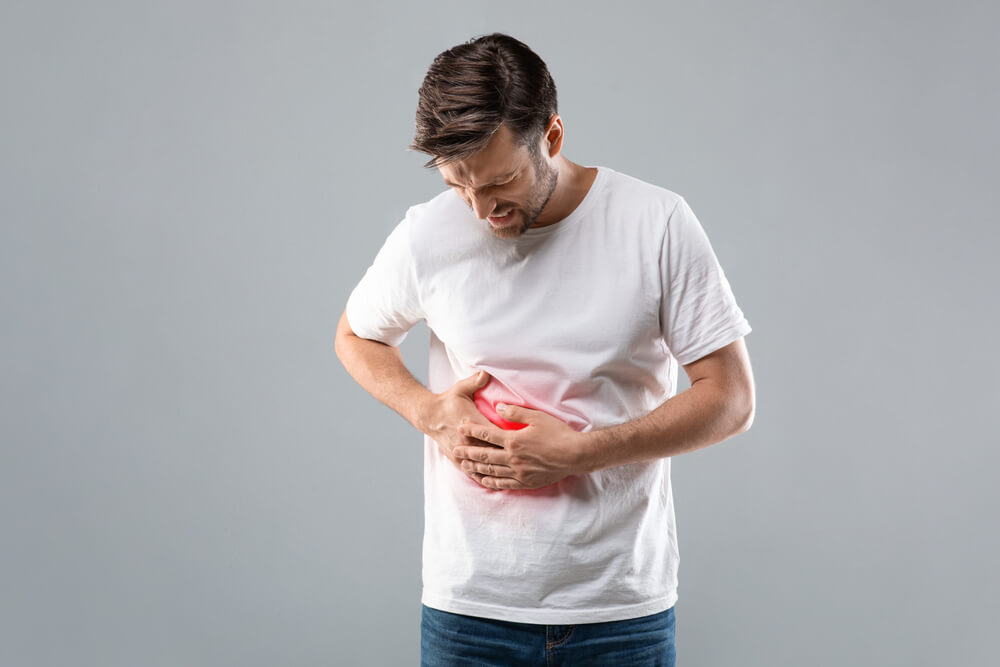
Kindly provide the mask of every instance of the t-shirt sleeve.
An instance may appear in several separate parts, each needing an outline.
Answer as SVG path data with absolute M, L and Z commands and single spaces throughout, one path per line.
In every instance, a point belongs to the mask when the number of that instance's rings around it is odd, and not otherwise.
M 357 336 L 395 346 L 401 343 L 409 330 L 424 317 L 416 285 L 414 263 L 408 236 L 408 219 L 404 218 L 389 235 L 372 263 L 349 297 L 346 308 L 348 323 Z
M 678 201 L 669 218 L 660 260 L 663 285 L 660 318 L 663 337 L 669 350 L 682 366 L 693 362 L 725 346 L 750 332 L 751 327 L 738 306 L 729 283 L 704 230 L 683 196 Z

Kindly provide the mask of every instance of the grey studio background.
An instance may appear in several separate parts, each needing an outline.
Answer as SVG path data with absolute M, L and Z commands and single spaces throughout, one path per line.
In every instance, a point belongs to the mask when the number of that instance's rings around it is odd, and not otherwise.
M 422 511 L 420 435 L 355 385 L 334 356 L 333 336 L 347 296 L 406 207 L 434 196 L 444 184 L 410 151 L 417 88 L 434 54 L 473 36 L 500 29 L 525 40 L 548 62 L 558 86 L 570 160 L 611 167 L 684 194 L 706 228 L 754 331 L 747 340 L 757 380 L 758 412 L 751 432 L 673 462 L 681 557 L 677 636 L 680 665 L 995 665 L 989 634 L 998 620 L 997 437 L 992 421 L 1000 395 L 996 188 L 1000 106 L 995 8 L 988 3 L 854 2 L 438 3 L 13 1 L 0 5 L 0 342 L 0 665 L 408 665 L 418 661 Z M 428 332 L 421 325 L 402 346 L 409 366 L 425 379 Z

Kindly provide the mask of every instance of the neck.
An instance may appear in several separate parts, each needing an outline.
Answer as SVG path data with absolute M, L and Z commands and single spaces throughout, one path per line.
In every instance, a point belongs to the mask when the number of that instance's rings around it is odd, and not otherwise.
M 557 184 L 547 203 L 538 217 L 536 226 L 544 226 L 558 222 L 570 215 L 582 201 L 586 195 L 596 175 L 597 170 L 579 165 L 572 162 L 560 154 L 555 158 L 553 166 L 557 172 Z

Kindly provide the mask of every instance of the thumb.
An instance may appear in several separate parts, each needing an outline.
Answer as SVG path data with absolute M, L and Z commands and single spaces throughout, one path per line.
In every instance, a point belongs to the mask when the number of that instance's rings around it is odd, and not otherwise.
M 520 406 L 503 403 L 498 403 L 496 407 L 497 411 L 501 418 L 509 422 L 520 424 L 529 424 L 531 420 L 531 411 Z
M 456 387 L 463 393 L 470 395 L 474 394 L 478 390 L 487 385 L 490 379 L 489 374 L 484 371 L 481 371 L 458 382 Z

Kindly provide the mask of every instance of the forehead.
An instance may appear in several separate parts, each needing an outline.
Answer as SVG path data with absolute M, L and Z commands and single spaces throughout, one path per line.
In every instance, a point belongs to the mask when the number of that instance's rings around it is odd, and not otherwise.
M 530 156 L 529 150 L 518 142 L 514 133 L 505 126 L 501 126 L 491 138 L 486 147 L 477 153 L 463 160 L 459 160 L 437 167 L 445 180 L 454 183 L 467 184 L 474 187 L 490 184 L 511 174 L 521 168 Z

